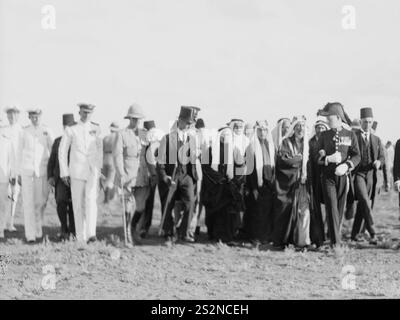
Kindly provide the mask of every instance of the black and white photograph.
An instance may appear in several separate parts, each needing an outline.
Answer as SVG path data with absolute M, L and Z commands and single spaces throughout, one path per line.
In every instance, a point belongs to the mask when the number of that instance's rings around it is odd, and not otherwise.
M 194 315 L 242 317 L 255 314 L 251 301 L 317 301 L 392 300 L 400 298 L 400 111 L 400 1 L 390 0 L 80 0 L 0 0 L 0 300 L 135 300 L 149 303 L 134 314 L 143 318 L 187 318 Z

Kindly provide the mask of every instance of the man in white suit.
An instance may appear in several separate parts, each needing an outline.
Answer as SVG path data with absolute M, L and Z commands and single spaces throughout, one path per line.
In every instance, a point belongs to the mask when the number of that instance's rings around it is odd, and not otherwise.
M 17 163 L 17 174 L 22 176 L 22 190 L 25 232 L 25 236 L 28 243 L 32 243 L 43 237 L 42 226 L 43 216 L 49 193 L 49 189 L 47 181 L 47 166 L 53 142 L 53 135 L 51 130 L 46 126 L 41 124 L 41 118 L 42 112 L 40 109 L 28 110 L 29 118 L 32 124 L 24 128 L 21 141 L 19 147 Z
M 18 122 L 20 111 L 17 107 L 7 107 L 5 110 L 9 124 L 9 125 L 5 127 L 5 133 L 11 140 L 12 145 L 14 154 L 13 158 L 18 162 L 18 155 L 19 145 L 21 141 L 23 132 L 23 128 Z M 8 193 L 9 200 L 6 209 L 6 229 L 10 232 L 15 232 L 14 219 L 17 204 L 21 189 L 21 177 L 19 176 L 10 182 Z
M 79 104 L 80 112 L 80 120 L 76 125 L 66 128 L 65 132 L 61 140 L 59 150 L 60 175 L 66 184 L 71 186 L 71 191 L 76 233 L 77 240 L 81 242 L 91 242 L 96 241 L 97 205 L 98 186 L 100 174 L 103 162 L 103 142 L 100 136 L 100 126 L 90 121 L 95 106 L 90 104 Z M 68 156 L 69 154 L 70 160 L 68 166 Z
M 0 239 L 4 238 L 4 231 L 6 223 L 7 213 L 6 209 L 7 199 L 8 192 L 7 191 L 9 183 L 12 179 L 15 183 L 15 162 L 14 155 L 15 155 L 10 137 L 6 133 L 4 128 L 0 128 L 0 187 Z

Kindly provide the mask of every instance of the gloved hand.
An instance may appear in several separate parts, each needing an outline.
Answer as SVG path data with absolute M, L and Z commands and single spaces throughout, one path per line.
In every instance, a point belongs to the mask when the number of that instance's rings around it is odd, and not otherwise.
M 394 187 L 397 192 L 400 192 L 400 180 L 399 180 L 394 183 Z
M 326 157 L 327 164 L 328 163 L 335 163 L 337 164 L 342 162 L 342 160 L 341 153 L 337 151 L 336 153 L 335 151 L 335 153 L 331 155 Z
M 340 165 L 336 168 L 335 175 L 340 176 L 341 176 L 345 175 L 348 171 L 349 168 L 347 164 L 342 164 Z
M 377 160 L 373 163 L 374 168 L 377 170 L 379 170 L 381 167 L 381 161 Z
M 258 190 L 254 189 L 256 190 L 253 190 L 253 195 L 255 200 L 258 200 L 259 194 Z

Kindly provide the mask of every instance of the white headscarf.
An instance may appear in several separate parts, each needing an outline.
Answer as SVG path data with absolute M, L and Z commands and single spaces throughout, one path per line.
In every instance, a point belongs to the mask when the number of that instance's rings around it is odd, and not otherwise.
M 257 121 L 254 134 L 251 143 L 253 153 L 254 151 L 254 156 L 250 155 L 248 156 L 253 157 L 247 161 L 253 161 L 255 155 L 255 167 L 257 174 L 257 179 L 259 188 L 263 185 L 263 158 L 261 146 L 257 133 L 257 128 L 267 128 L 268 130 L 267 139 L 268 143 L 271 166 L 273 170 L 275 167 L 275 148 L 272 136 L 271 130 L 268 129 L 268 121 Z M 247 173 L 250 174 L 250 172 Z
M 225 136 L 223 144 L 224 142 L 225 153 L 228 159 L 224 159 L 224 163 L 222 164 L 227 164 L 227 175 L 230 180 L 234 177 L 234 170 L 233 147 L 233 133 L 230 127 L 225 127 L 217 133 L 212 142 L 212 162 L 211 167 L 214 171 L 218 171 L 218 167 L 220 163 L 220 142 L 221 136 Z
M 306 124 L 305 125 L 303 143 L 302 165 L 301 178 L 306 178 L 307 174 L 307 165 L 309 158 L 309 142 L 308 144 L 309 138 L 309 130 L 307 126 L 306 116 L 295 116 L 291 124 L 290 128 L 288 132 L 285 136 L 284 139 L 291 137 L 294 135 L 294 130 L 297 124 L 302 123 Z
M 290 119 L 288 118 L 283 118 L 279 120 L 276 127 L 272 130 L 272 135 L 274 143 L 276 148 L 279 149 L 284 137 L 282 135 L 282 128 L 284 121 L 289 121 L 290 123 Z

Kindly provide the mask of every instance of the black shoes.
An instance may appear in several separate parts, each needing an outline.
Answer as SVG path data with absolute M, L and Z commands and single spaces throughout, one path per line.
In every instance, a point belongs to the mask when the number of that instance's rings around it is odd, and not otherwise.
M 372 245 L 377 245 L 378 243 L 378 242 L 375 236 L 371 236 L 370 241 L 369 239 L 369 244 Z
M 195 239 L 193 237 L 187 236 L 183 238 L 182 241 L 188 243 L 195 243 Z
M 97 241 L 97 237 L 95 236 L 93 236 L 91 237 L 87 240 L 88 245 L 89 243 L 93 243 Z

